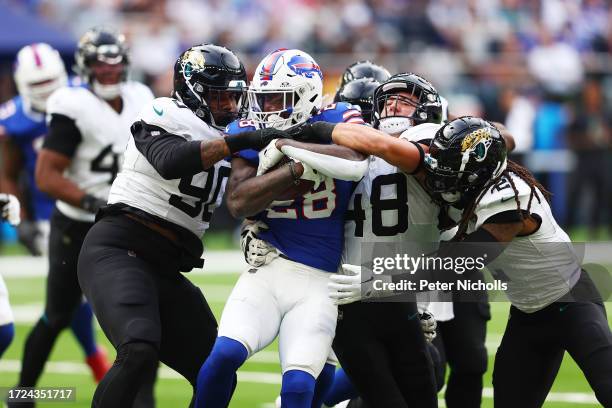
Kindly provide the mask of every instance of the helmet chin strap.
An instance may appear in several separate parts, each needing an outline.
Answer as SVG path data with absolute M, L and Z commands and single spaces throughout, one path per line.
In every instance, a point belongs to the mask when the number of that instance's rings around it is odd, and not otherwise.
M 101 84 L 96 80 L 94 79 L 92 87 L 95 94 L 105 100 L 111 100 L 116 98 L 120 96 L 121 94 L 122 83 L 120 82 L 116 84 L 109 85 L 105 85 Z
M 412 127 L 412 120 L 408 118 L 404 117 L 390 117 L 388 118 L 384 118 L 379 120 L 378 130 L 379 130 L 390 135 L 402 133 L 403 132 L 411 127 Z

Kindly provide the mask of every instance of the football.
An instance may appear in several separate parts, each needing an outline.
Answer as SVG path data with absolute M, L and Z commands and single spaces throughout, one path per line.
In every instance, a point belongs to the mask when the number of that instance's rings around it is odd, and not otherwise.
M 292 200 L 305 194 L 309 192 L 313 189 L 314 185 L 313 181 L 307 180 L 299 180 L 299 184 L 294 184 L 289 187 L 275 198 L 275 201 L 285 201 Z M 291 159 L 285 155 L 276 165 L 269 169 L 266 173 L 273 171 L 281 167 L 286 165 Z

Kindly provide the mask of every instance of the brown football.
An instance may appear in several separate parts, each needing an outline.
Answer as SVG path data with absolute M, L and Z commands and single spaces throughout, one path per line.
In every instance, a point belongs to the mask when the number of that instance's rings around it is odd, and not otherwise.
M 313 181 L 305 180 L 299 180 L 299 184 L 294 184 L 289 187 L 275 198 L 275 201 L 281 201 L 292 200 L 301 196 L 309 192 L 313 189 L 314 185 Z M 285 156 L 276 165 L 269 169 L 266 173 L 273 171 L 281 167 L 286 165 L 291 159 Z

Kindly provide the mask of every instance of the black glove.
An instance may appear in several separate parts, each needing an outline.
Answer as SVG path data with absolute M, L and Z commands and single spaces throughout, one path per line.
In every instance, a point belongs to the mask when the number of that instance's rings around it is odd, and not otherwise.
M 252 131 L 247 131 L 232 135 L 225 136 L 225 141 L 229 149 L 232 154 L 240 150 L 251 149 L 260 150 L 267 146 L 273 139 L 284 138 L 290 137 L 286 131 L 270 128 L 265 128 Z
M 328 144 L 332 143 L 332 132 L 336 125 L 337 124 L 326 122 L 316 122 L 312 123 L 306 123 L 295 126 L 287 130 L 288 136 L 290 138 L 297 141 L 311 143 Z
M 106 201 L 89 194 L 86 194 L 81 200 L 80 207 L 86 211 L 91 213 L 96 214 L 98 210 L 102 207 L 107 205 Z
M 39 235 L 41 235 L 41 232 L 35 222 L 27 220 L 23 220 L 17 227 L 17 233 L 18 239 L 21 244 L 25 246 L 29 253 L 34 256 L 41 256 L 42 254 L 41 248 L 39 247 L 38 240 Z

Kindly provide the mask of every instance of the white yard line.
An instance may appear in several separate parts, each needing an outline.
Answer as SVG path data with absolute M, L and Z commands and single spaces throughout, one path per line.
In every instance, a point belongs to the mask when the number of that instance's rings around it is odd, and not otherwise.
M 546 400 L 547 402 L 562 402 L 578 404 L 597 404 L 598 402 L 592 393 L 566 392 L 550 392 Z M 277 385 L 281 384 L 281 375 L 278 373 L 271 373 L 251 371 L 238 371 L 238 378 L 239 382 Z M 89 369 L 85 364 L 76 362 L 48 362 L 45 367 L 45 372 L 56 374 L 70 374 L 89 375 Z M 19 360 L 0 360 L 0 372 L 19 372 L 21 364 Z M 165 366 L 161 366 L 158 373 L 159 377 L 165 379 L 184 379 L 178 373 Z M 483 397 L 490 399 L 493 397 L 493 388 L 483 388 Z M 265 404 L 261 407 L 271 407 L 274 405 Z

